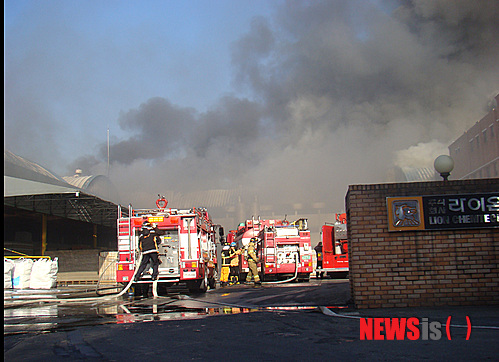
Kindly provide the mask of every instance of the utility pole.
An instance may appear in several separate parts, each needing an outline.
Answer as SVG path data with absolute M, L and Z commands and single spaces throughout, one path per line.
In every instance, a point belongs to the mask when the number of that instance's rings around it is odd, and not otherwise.
M 109 136 L 109 128 L 108 126 L 107 133 L 107 176 L 109 179 L 109 171 L 110 157 L 110 153 Z

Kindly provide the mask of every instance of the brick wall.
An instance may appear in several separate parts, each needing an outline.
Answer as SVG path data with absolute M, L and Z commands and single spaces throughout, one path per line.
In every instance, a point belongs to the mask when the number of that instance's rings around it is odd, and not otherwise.
M 58 262 L 59 272 L 93 271 L 98 272 L 99 268 L 99 254 L 100 250 L 96 249 L 90 249 L 86 250 L 66 250 L 50 251 L 45 254 L 49 255 L 52 259 L 56 257 L 58 258 Z
M 465 180 L 442 182 L 427 182 L 365 185 L 351 185 L 346 196 L 346 206 L 348 218 L 348 231 L 351 291 L 355 305 L 359 308 L 410 307 L 457 305 L 499 304 L 499 271 L 498 266 L 499 244 L 499 228 L 455 230 L 388 232 L 388 224 L 387 197 L 485 193 L 499 191 L 499 179 L 493 179 Z

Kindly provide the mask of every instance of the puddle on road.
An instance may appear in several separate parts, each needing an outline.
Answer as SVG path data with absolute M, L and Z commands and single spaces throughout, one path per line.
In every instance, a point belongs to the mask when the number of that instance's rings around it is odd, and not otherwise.
M 205 317 L 255 312 L 260 311 L 276 312 L 283 311 L 304 311 L 317 309 L 317 306 L 269 306 L 257 308 L 250 308 L 226 305 L 199 307 L 190 303 L 205 303 L 201 301 L 182 294 L 172 295 L 158 299 L 137 297 L 108 300 L 104 300 L 100 298 L 81 298 L 76 302 L 69 301 L 59 304 L 56 300 L 52 301 L 51 298 L 58 299 L 54 294 L 41 294 L 33 293 L 16 293 L 4 294 L 4 301 L 29 301 L 27 305 L 17 307 L 11 306 L 4 309 L 4 335 L 31 333 L 45 333 L 64 330 L 64 331 L 73 330 L 82 326 L 91 326 L 107 324 L 119 324 L 206 318 Z M 65 292 L 59 290 L 58 296 L 64 299 L 68 297 Z M 81 299 L 89 299 L 82 303 Z M 40 297 L 40 302 L 35 301 Z
M 221 307 L 199 308 L 191 308 L 175 306 L 165 306 L 153 304 L 154 305 L 149 305 L 119 306 L 122 312 L 115 313 L 116 323 L 120 324 L 125 323 L 145 322 L 171 320 L 196 319 L 212 316 L 231 314 L 248 313 L 260 310 L 256 309 L 233 307 Z
M 85 304 L 49 304 L 4 309 L 4 335 L 31 333 L 44 333 L 65 330 L 70 330 L 83 326 L 91 326 L 107 324 L 115 324 L 149 322 L 172 320 L 197 319 L 212 316 L 255 312 L 260 309 L 233 307 L 226 306 L 197 308 L 181 306 L 170 304 L 180 301 L 177 299 L 163 298 L 159 300 L 147 298 L 140 300 L 118 301 L 114 303 L 103 303 L 96 301 L 93 305 Z
M 55 304 L 29 308 L 4 309 L 4 335 L 31 333 L 45 333 L 64 330 L 72 330 L 78 327 L 108 324 L 118 324 L 197 319 L 214 316 L 229 315 L 262 311 L 299 311 L 316 310 L 317 306 L 270 306 L 258 308 L 249 308 L 229 306 L 195 308 L 167 304 L 172 302 L 159 301 L 152 299 L 144 299 L 139 301 L 103 306 L 95 306 L 91 307 L 87 305 L 73 306 L 59 305 Z

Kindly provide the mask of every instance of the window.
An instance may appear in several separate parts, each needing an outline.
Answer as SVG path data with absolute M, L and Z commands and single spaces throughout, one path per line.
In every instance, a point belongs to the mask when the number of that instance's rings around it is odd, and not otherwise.
M 484 144 L 487 143 L 487 129 L 484 129 L 482 132 Z

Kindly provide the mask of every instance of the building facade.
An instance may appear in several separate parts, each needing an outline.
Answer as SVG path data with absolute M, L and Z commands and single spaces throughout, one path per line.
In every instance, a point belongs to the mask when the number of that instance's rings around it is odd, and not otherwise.
M 452 179 L 471 179 L 499 177 L 499 113 L 497 105 L 499 102 L 499 93 L 490 106 L 489 111 L 486 115 L 449 146 L 449 154 L 453 158 L 455 165 L 452 174 Z

